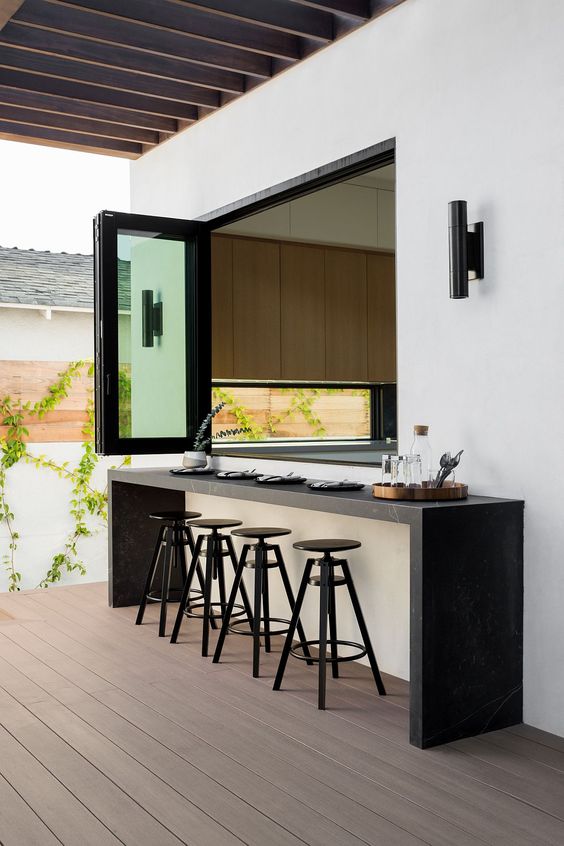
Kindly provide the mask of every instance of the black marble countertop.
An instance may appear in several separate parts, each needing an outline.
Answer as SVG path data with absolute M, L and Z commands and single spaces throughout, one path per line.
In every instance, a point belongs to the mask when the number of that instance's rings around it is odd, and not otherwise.
M 251 480 L 218 479 L 215 475 L 197 476 L 181 476 L 170 474 L 167 468 L 127 468 L 108 470 L 109 482 L 118 482 L 232 498 L 276 504 L 284 506 L 407 524 L 418 522 L 422 513 L 428 510 L 460 508 L 470 508 L 477 505 L 500 505 L 521 500 L 476 496 L 471 495 L 465 500 L 434 502 L 409 502 L 382 500 L 372 497 L 372 485 L 367 484 L 364 490 L 356 491 L 312 490 L 306 484 L 286 485 L 260 485 Z

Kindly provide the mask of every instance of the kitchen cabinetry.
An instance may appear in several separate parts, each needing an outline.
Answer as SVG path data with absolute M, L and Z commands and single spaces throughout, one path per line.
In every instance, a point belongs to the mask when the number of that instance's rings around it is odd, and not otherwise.
M 213 379 L 344 381 L 395 381 L 395 337 L 395 258 L 391 253 L 215 234 L 212 238 L 212 273 Z

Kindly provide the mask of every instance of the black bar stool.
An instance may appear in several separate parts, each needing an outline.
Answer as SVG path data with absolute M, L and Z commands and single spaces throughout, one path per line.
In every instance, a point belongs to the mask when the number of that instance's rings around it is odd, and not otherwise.
M 280 690 L 288 657 L 291 653 L 294 657 L 304 660 L 302 652 L 306 646 L 319 646 L 319 656 L 313 659 L 319 664 L 318 708 L 324 711 L 326 696 L 326 663 L 330 660 L 334 677 L 338 677 L 338 662 L 357 660 L 367 654 L 379 694 L 385 696 L 385 690 L 354 585 L 347 560 L 334 558 L 331 553 L 359 548 L 361 543 L 353 540 L 339 539 L 318 539 L 297 542 L 293 544 L 295 549 L 324 554 L 320 559 L 308 558 L 301 581 L 294 611 L 283 649 L 273 689 Z M 320 587 L 319 640 L 299 641 L 296 646 L 291 646 L 308 584 Z M 361 634 L 363 643 L 356 643 L 337 639 L 337 625 L 335 609 L 335 587 L 346 585 Z M 339 656 L 338 646 L 346 646 L 358 649 L 353 655 Z M 314 565 L 320 567 L 320 574 L 311 576 Z M 335 567 L 341 567 L 342 575 L 335 573 Z M 327 637 L 327 627 L 329 617 L 330 637 Z M 327 657 L 327 646 L 329 644 L 331 655 Z
M 280 573 L 291 611 L 295 609 L 295 601 L 282 553 L 278 544 L 266 543 L 267 539 L 279 537 L 290 534 L 291 529 L 266 527 L 268 528 L 245 528 L 232 530 L 232 535 L 258 541 L 254 544 L 247 543 L 243 547 L 213 659 L 213 663 L 219 662 L 227 632 L 253 637 L 253 677 L 259 677 L 260 647 L 262 637 L 266 653 L 271 651 L 271 637 L 287 633 L 291 620 L 270 616 L 269 585 L 268 569 L 278 568 Z M 232 613 L 239 588 L 243 583 L 244 568 L 254 569 L 254 607 L 251 620 L 242 619 L 231 622 Z M 296 624 L 300 638 L 305 642 L 305 634 L 299 618 Z M 307 644 L 303 650 L 309 664 L 313 664 Z M 282 628 L 272 629 L 272 623 L 284 624 Z M 268 560 L 268 552 L 273 552 L 274 560 Z M 254 553 L 254 558 L 248 559 L 251 549 Z M 249 622 L 249 630 L 240 629 Z
M 197 618 L 203 620 L 202 643 L 202 656 L 206 657 L 208 653 L 210 625 L 215 628 L 217 619 L 224 619 L 227 606 L 224 565 L 224 558 L 230 558 L 235 573 L 237 570 L 237 559 L 231 536 L 220 533 L 222 529 L 241 526 L 242 520 L 212 518 L 211 519 L 191 520 L 189 525 L 195 528 L 210 530 L 210 535 L 202 533 L 198 535 L 194 548 L 192 559 L 185 583 L 170 643 L 176 643 L 182 622 L 184 616 Z M 199 558 L 202 553 L 204 542 L 206 542 L 205 559 L 206 563 L 203 584 L 203 601 L 194 603 L 189 597 L 194 574 L 198 572 Z M 237 611 L 232 612 L 232 616 L 241 616 L 245 613 L 250 623 L 252 619 L 252 611 L 244 584 L 240 584 L 239 588 L 243 604 L 236 605 Z M 219 589 L 219 602 L 212 602 L 211 596 L 213 580 L 217 580 Z M 213 608 L 219 608 L 219 612 L 215 613 Z M 203 609 L 201 613 L 195 609 Z
M 170 588 L 170 580 L 172 569 L 180 565 L 183 586 L 187 576 L 187 572 L 185 546 L 189 546 L 192 554 L 194 550 L 194 542 L 191 530 L 186 524 L 186 520 L 191 520 L 201 516 L 201 512 L 185 511 L 166 512 L 156 512 L 149 515 L 151 519 L 160 521 L 159 531 L 136 620 L 136 625 L 142 624 L 147 602 L 160 602 L 161 606 L 159 626 L 159 637 L 165 636 L 167 611 L 167 602 L 172 601 L 178 601 L 180 597 L 171 595 L 180 591 Z M 154 577 L 160 556 L 164 548 L 164 557 L 161 590 L 153 589 Z M 200 565 L 197 573 L 201 588 L 196 598 L 202 598 L 204 583 L 202 570 Z

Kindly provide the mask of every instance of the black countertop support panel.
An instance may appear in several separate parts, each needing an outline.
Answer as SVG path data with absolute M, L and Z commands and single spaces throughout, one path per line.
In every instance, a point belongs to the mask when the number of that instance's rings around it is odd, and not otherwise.
M 185 507 L 185 493 L 205 494 L 408 525 L 410 529 L 410 743 L 425 748 L 515 724 L 522 721 L 523 587 L 523 501 L 473 496 L 461 501 L 436 503 L 392 502 L 373 499 L 370 486 L 359 492 L 315 491 L 303 485 L 274 487 L 257 485 L 254 481 L 171 475 L 167 469 L 125 469 L 109 471 L 109 602 L 113 607 L 138 604 L 157 530 L 148 515 L 152 511 Z

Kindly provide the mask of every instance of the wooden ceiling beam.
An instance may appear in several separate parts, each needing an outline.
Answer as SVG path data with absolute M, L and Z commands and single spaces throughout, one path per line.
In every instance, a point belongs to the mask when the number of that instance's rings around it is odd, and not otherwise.
M 129 158 L 138 158 L 143 152 L 141 144 L 132 142 L 98 137 L 85 134 L 65 131 L 42 127 L 33 127 L 23 124 L 0 121 L 0 137 L 10 140 L 19 141 L 29 141 L 36 143 L 52 142 L 52 146 L 84 150 L 99 153 L 103 152 L 118 155 Z
M 123 46 L 119 49 L 111 45 L 21 24 L 16 21 L 11 21 L 0 34 L 0 43 L 57 56 L 81 60 L 106 67 L 120 69 L 180 82 L 193 84 L 212 89 L 240 93 L 245 92 L 245 77 L 240 74 L 143 52 Z
M 179 121 L 172 118 L 136 112 L 132 110 L 86 102 L 72 98 L 64 97 L 12 88 L 0 84 L 0 104 L 16 106 L 64 115 L 89 118 L 156 131 L 170 135 L 178 131 Z M 182 120 L 183 127 L 194 122 Z
M 295 5 L 304 6 L 318 10 L 327 11 L 348 16 L 356 19 L 360 22 L 366 21 L 371 17 L 372 13 L 370 0 L 291 0 Z
M 0 0 L 0 32 L 8 22 L 23 4 L 24 0 Z
M 109 17 L 84 10 L 61 5 L 43 0 L 27 0 L 14 17 L 15 21 L 66 34 L 81 36 L 121 47 L 126 46 L 154 54 L 195 62 L 202 65 L 219 68 L 265 79 L 271 77 L 271 59 L 267 56 L 209 42 L 179 33 L 160 30 L 154 27 Z
M 127 92 L 137 95 L 141 94 L 194 105 L 203 105 L 214 108 L 219 107 L 219 93 L 206 88 L 164 79 L 144 76 L 114 68 L 108 68 L 79 61 L 30 51 L 1 43 L 2 34 L 0 32 L 0 67 L 29 71 L 48 75 L 53 77 L 107 87 L 113 90 Z
M 130 127 L 113 123 L 93 120 L 52 113 L 0 104 L 0 121 L 4 122 L 8 121 L 38 127 L 46 127 L 114 139 L 126 140 L 154 146 L 159 143 L 159 132 Z
M 197 120 L 197 107 L 191 104 L 177 102 L 170 100 L 118 91 L 105 87 L 97 86 L 24 71 L 13 70 L 0 67 L 0 84 L 8 87 L 72 98 L 102 105 L 118 106 L 125 109 L 179 119 Z
M 133 23 L 145 24 L 163 31 L 177 33 L 221 45 L 225 45 L 280 58 L 299 60 L 301 56 L 299 37 L 289 33 L 261 27 L 234 19 L 227 20 L 205 10 L 159 0 L 137 0 L 133 3 L 129 0 L 49 0 L 49 2 L 68 8 L 77 8 Z
M 205 9 L 218 16 L 254 24 L 326 43 L 332 41 L 334 36 L 332 14 L 312 8 L 304 7 L 297 8 L 287 0 L 276 0 L 269 2 L 262 0 L 168 0 L 183 6 L 198 9 Z

